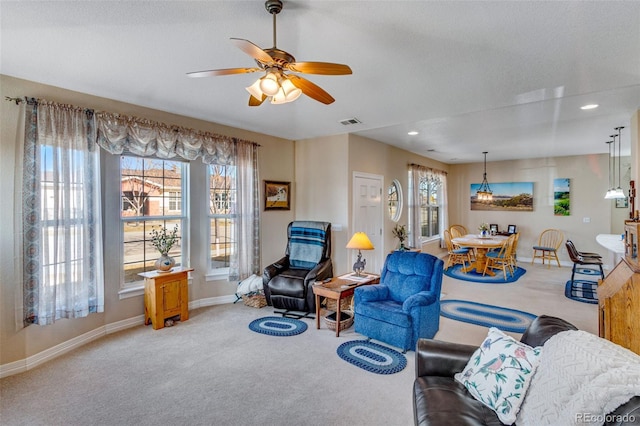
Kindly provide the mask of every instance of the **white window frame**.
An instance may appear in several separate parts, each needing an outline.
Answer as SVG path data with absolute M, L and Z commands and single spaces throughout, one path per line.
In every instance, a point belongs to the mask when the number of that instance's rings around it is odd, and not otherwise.
M 230 213 L 223 214 L 211 212 L 211 203 L 219 204 L 221 202 L 213 197 L 212 199 L 211 188 L 211 173 L 212 167 L 218 166 L 221 167 L 236 167 L 238 166 L 209 164 L 206 169 L 206 196 L 208 200 L 207 207 L 208 236 L 207 237 L 207 273 L 206 280 L 215 280 L 225 278 L 229 275 L 229 266 L 213 268 L 211 264 L 211 248 L 213 243 L 212 236 L 211 222 L 215 219 L 225 219 L 235 220 L 238 214 Z M 222 202 L 227 205 L 227 208 L 231 209 L 235 208 L 235 204 L 237 197 L 238 187 L 230 192 L 231 196 Z M 233 223 L 232 227 L 236 225 Z
M 121 183 L 122 177 L 122 157 L 127 157 L 138 158 L 144 160 L 151 160 L 181 163 L 181 200 L 183 209 L 181 214 L 174 214 L 135 216 L 125 217 L 121 215 L 123 201 L 119 201 L 120 210 L 119 214 L 120 232 L 120 293 L 120 298 L 124 298 L 131 297 L 143 294 L 144 288 L 144 280 L 141 276 L 140 279 L 135 281 L 125 282 L 124 263 L 124 225 L 126 222 L 147 221 L 156 221 L 160 220 L 167 221 L 180 221 L 181 237 L 180 236 L 181 252 L 181 257 L 178 263 L 184 266 L 188 266 L 190 257 L 189 228 L 190 218 L 189 201 L 188 197 L 190 184 L 189 177 L 189 162 L 173 159 L 169 160 L 152 157 L 141 157 L 129 154 L 121 154 L 119 161 L 119 178 Z M 145 261 L 149 261 L 153 256 L 160 255 L 156 252 L 149 257 L 145 257 Z M 151 237 L 145 235 L 145 241 Z M 165 202 L 161 203 L 165 208 Z M 168 212 L 168 200 L 166 206 Z M 167 200 L 164 196 L 162 200 Z

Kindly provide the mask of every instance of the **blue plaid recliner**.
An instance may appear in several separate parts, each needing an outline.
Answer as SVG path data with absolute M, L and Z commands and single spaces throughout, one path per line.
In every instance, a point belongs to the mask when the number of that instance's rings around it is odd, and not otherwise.
M 415 350 L 417 339 L 422 338 L 433 338 L 439 328 L 440 298 L 444 262 L 431 254 L 395 251 L 387 256 L 380 278 L 380 284 L 357 287 L 354 294 L 355 331 L 369 338 L 378 340 L 404 350 Z
M 333 276 L 333 272 L 331 258 L 331 224 L 327 222 L 305 221 L 294 221 L 289 224 L 287 231 L 288 239 L 285 256 L 276 262 L 266 267 L 263 274 L 263 287 L 267 304 L 274 307 L 276 311 L 284 316 L 301 317 L 312 317 L 315 312 L 315 298 L 312 288 L 315 281 L 320 281 Z

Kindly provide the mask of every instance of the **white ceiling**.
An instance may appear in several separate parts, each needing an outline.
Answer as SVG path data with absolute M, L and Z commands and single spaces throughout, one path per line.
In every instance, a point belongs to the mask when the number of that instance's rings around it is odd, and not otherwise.
M 254 61 L 228 41 L 232 37 L 247 39 L 264 48 L 272 47 L 272 20 L 261 1 L 15 1 L 1 0 L 0 5 L 0 73 L 39 82 L 294 140 L 351 132 L 400 147 L 449 164 L 483 161 L 482 151 L 488 151 L 488 161 L 608 152 L 607 141 L 615 126 L 627 126 L 622 132 L 623 155 L 629 154 L 629 123 L 631 115 L 640 108 L 640 1 L 287 1 L 277 19 L 277 47 L 294 55 L 298 61 L 323 61 L 349 64 L 354 74 L 347 76 L 304 76 L 333 95 L 335 103 L 327 106 L 304 96 L 291 104 L 247 107 L 248 95 L 244 88 L 261 76 L 257 73 L 194 79 L 185 77 L 187 72 L 208 69 L 256 66 Z M 344 127 L 339 120 L 356 117 L 363 123 Z M 596 102 L 601 107 L 590 111 L 579 110 L 580 105 Z M 416 136 L 407 136 L 409 129 L 421 132 Z

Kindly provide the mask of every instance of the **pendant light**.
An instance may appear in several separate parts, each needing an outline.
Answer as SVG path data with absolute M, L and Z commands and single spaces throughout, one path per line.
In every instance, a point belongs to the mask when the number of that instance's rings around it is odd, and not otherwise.
M 608 189 L 606 193 L 604 198 L 607 199 L 612 199 L 613 197 L 614 190 L 612 180 L 612 173 L 614 172 L 614 168 L 612 168 L 611 163 L 612 161 L 611 144 L 614 143 L 614 139 L 606 142 L 608 146 L 609 155 L 608 160 L 608 178 L 609 182 Z
M 488 152 L 483 152 L 484 156 L 484 169 L 483 180 L 480 187 L 477 191 L 477 199 L 481 201 L 492 201 L 492 192 L 488 183 L 486 176 L 487 176 L 486 169 L 486 156 Z
M 625 127 L 617 127 L 614 129 L 618 131 L 618 138 L 618 185 L 616 189 L 615 187 L 614 193 L 612 198 L 621 199 L 626 198 L 625 194 L 621 187 L 621 135 L 620 131 Z M 615 144 L 614 145 L 614 152 L 615 150 Z M 613 141 L 615 142 L 615 136 Z M 615 177 L 614 180 L 615 182 Z

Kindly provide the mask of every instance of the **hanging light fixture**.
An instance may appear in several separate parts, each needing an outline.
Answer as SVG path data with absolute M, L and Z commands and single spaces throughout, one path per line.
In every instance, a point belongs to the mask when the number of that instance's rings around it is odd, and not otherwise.
M 626 198 L 625 194 L 621 187 L 621 130 L 625 127 L 617 127 L 614 129 L 618 131 L 618 138 L 618 185 L 616 189 L 615 187 L 614 193 L 612 198 L 621 199 Z M 615 144 L 614 146 L 614 152 L 615 150 Z M 614 140 L 615 143 L 615 137 Z M 615 177 L 614 180 L 615 182 Z
M 611 176 L 614 171 L 614 168 L 612 168 L 611 163 L 612 159 L 611 148 L 611 144 L 615 142 L 614 140 L 611 140 L 606 142 L 608 146 L 609 153 L 608 162 L 608 176 L 609 182 L 608 189 L 606 193 L 604 198 L 606 199 L 610 199 L 614 198 L 613 195 L 615 191 L 613 187 L 612 179 Z
M 492 201 L 492 192 L 489 185 L 487 180 L 486 165 L 486 156 L 488 152 L 483 152 L 484 156 L 484 169 L 483 180 L 480 187 L 477 191 L 477 199 L 480 201 Z

